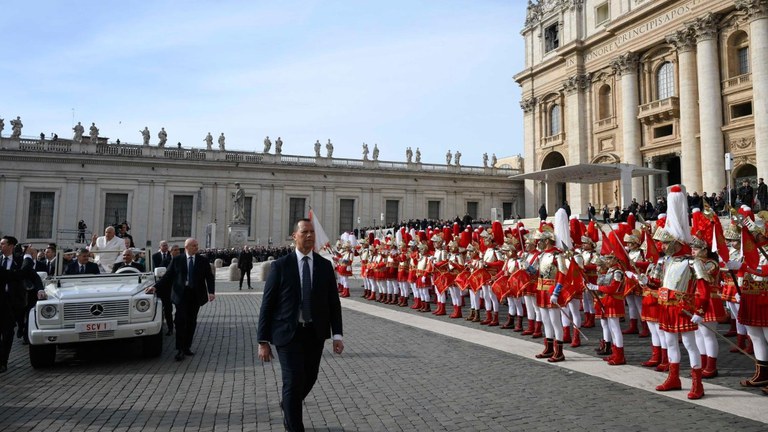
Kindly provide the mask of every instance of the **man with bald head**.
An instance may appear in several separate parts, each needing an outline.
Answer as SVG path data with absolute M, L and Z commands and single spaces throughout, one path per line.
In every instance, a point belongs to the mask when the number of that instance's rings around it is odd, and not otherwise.
M 173 258 L 164 276 L 153 287 L 147 288 L 146 293 L 153 293 L 157 291 L 161 298 L 169 296 L 176 308 L 175 320 L 177 353 L 175 357 L 175 361 L 182 361 L 185 356 L 194 356 L 191 347 L 196 327 L 199 308 L 206 303 L 215 299 L 215 279 L 208 258 L 198 253 L 199 242 L 194 238 L 190 238 L 185 241 L 184 248 L 186 252 Z
M 94 254 L 94 262 L 101 267 L 103 273 L 111 273 L 114 264 L 122 261 L 122 252 L 126 249 L 124 240 L 116 236 L 114 227 L 109 226 L 105 229 L 104 236 L 93 235 L 91 243 L 87 249 Z

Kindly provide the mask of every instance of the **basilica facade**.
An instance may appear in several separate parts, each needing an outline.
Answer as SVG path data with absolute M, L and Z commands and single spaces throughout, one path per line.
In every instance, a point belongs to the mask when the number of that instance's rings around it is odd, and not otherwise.
M 524 157 L 526 173 L 560 166 L 593 163 L 625 163 L 664 170 L 668 172 L 634 179 L 630 187 L 620 190 L 619 181 L 596 184 L 550 184 L 528 180 L 525 184 L 526 208 L 530 217 L 542 202 L 550 209 L 558 208 L 566 198 L 576 213 L 586 214 L 586 204 L 620 206 L 621 196 L 651 200 L 663 194 L 667 184 L 684 183 L 690 192 L 720 193 L 730 184 L 738 185 L 743 178 L 755 181 L 768 173 L 768 70 L 763 66 L 768 52 L 768 0 L 541 0 L 529 1 L 526 21 L 521 33 L 525 42 L 525 69 L 514 76 L 522 89 L 521 107 L 524 112 Z
M 469 214 L 474 218 L 511 217 L 525 213 L 522 184 L 508 179 L 516 169 L 335 158 L 326 156 L 309 156 L 107 143 L 107 139 L 83 140 L 8 138 L 0 138 L 0 235 L 10 235 L 39 246 L 54 241 L 66 247 L 75 245 L 78 222 L 82 220 L 88 226 L 87 241 L 91 232 L 102 234 L 105 226 L 128 221 L 136 247 L 156 247 L 161 238 L 178 244 L 188 237 L 201 238 L 201 246 L 230 247 L 230 227 L 234 220 L 245 226 L 247 242 L 252 245 L 287 245 L 295 220 L 307 216 L 311 206 L 331 239 L 358 228 L 388 225 L 411 219 L 451 219 Z M 232 205 L 238 187 L 244 192 L 236 210 Z

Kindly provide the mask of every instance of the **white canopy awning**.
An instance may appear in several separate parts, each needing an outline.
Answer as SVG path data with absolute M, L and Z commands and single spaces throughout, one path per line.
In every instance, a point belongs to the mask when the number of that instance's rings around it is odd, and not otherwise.
M 510 176 L 509 179 L 514 180 L 529 180 L 560 183 L 570 183 L 593 184 L 600 183 L 622 179 L 622 174 L 627 175 L 631 178 L 667 173 L 667 170 L 649 168 L 635 165 L 619 163 L 612 164 L 583 164 L 564 166 L 527 173 Z
M 667 173 L 667 170 L 656 169 L 622 163 L 614 163 L 612 164 L 583 164 L 564 166 L 527 173 L 510 176 L 510 180 L 526 180 L 541 181 L 547 183 L 569 183 L 592 184 L 601 183 L 618 180 L 621 182 L 622 200 L 622 205 L 626 207 L 631 203 L 631 178 L 648 176 Z

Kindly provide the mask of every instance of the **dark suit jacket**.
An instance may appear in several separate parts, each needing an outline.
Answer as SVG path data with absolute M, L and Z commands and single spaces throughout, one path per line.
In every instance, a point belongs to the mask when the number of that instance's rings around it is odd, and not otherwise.
M 22 308 L 26 306 L 27 300 L 27 285 L 36 290 L 42 289 L 42 284 L 35 271 L 35 261 L 31 258 L 25 258 L 14 255 L 10 270 L 6 270 L 6 282 L 9 288 L 7 293 L 4 289 L 0 289 L 0 295 L 5 303 L 13 308 Z M 0 255 L 0 262 L 2 258 Z
M 132 262 L 127 266 L 132 267 L 137 269 L 141 272 L 145 272 L 146 271 L 144 265 L 141 264 L 136 262 Z M 125 262 L 121 262 L 113 265 L 112 273 L 116 273 L 120 268 L 126 267 Z
M 152 255 L 153 268 L 164 267 L 168 267 L 173 257 L 171 256 L 170 251 L 167 254 L 167 259 L 163 261 L 162 253 L 158 251 Z
M 100 270 L 98 264 L 91 262 L 85 263 L 85 274 L 100 274 Z M 74 275 L 79 274 L 79 264 L 76 260 L 68 265 L 64 273 L 66 275 Z
M 44 260 L 40 260 L 36 261 L 35 266 L 35 271 L 38 272 L 45 272 L 50 276 L 55 274 L 56 266 L 56 265 L 54 260 L 51 264 L 50 272 L 48 268 L 47 260 L 43 259 Z
M 253 256 L 252 252 L 248 251 L 244 251 L 239 254 L 237 267 L 242 270 L 249 270 L 253 268 Z
M 292 252 L 272 263 L 270 272 L 265 285 L 258 326 L 257 340 L 270 342 L 277 346 L 287 345 L 292 339 L 297 329 L 301 300 L 301 286 L 296 253 Z M 341 309 L 333 267 L 330 261 L 315 253 L 313 259 L 311 302 L 313 325 L 319 339 L 328 339 L 333 334 L 343 335 Z
M 177 305 L 181 304 L 187 292 L 192 292 L 201 307 L 208 301 L 208 294 L 215 294 L 215 279 L 211 269 L 210 264 L 207 258 L 199 253 L 195 255 L 194 262 L 193 274 L 191 279 L 192 283 L 192 287 L 189 291 L 185 287 L 187 279 L 187 257 L 184 252 L 172 259 L 165 275 L 157 282 L 155 286 L 158 291 L 158 295 L 165 296 L 170 290 L 170 297 L 172 302 Z

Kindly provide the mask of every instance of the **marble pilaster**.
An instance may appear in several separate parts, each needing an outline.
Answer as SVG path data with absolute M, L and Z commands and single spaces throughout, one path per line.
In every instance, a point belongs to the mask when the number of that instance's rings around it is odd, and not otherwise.
M 721 191 L 725 185 L 724 144 L 722 129 L 723 122 L 722 118 L 721 87 L 718 52 L 717 31 L 718 16 L 711 13 L 697 19 L 693 24 L 697 40 L 697 56 L 696 56 L 698 87 L 699 109 L 701 148 L 701 165 L 708 174 L 702 178 L 702 189 L 697 192 Z M 697 190 L 689 186 L 688 190 L 692 192 Z M 684 155 L 682 159 L 688 159 L 688 155 Z
M 590 76 L 586 74 L 578 74 L 571 77 L 562 84 L 566 95 L 566 132 L 569 160 L 571 166 L 588 162 L 588 137 L 587 116 L 581 114 L 586 110 L 587 100 L 585 91 L 590 85 Z M 585 210 L 589 195 L 589 186 L 581 183 L 569 183 L 569 202 L 573 215 L 587 214 Z
M 667 37 L 667 42 L 676 47 L 678 54 L 679 78 L 680 87 L 679 91 L 680 123 L 681 151 L 684 156 L 681 160 L 681 181 L 690 191 L 702 191 L 702 171 L 708 167 L 702 165 L 700 145 L 696 136 L 699 129 L 699 124 L 696 58 L 694 51 L 696 40 L 692 27 L 686 27 Z
M 639 122 L 637 118 L 639 101 L 638 76 L 638 57 L 636 53 L 629 52 L 612 60 L 611 65 L 614 71 L 620 75 L 622 104 L 621 109 L 621 117 L 623 125 L 622 134 L 623 153 L 622 162 L 635 165 L 641 165 L 642 161 L 640 149 L 641 143 L 641 131 Z M 642 178 L 636 178 L 631 181 L 631 191 L 622 189 L 622 195 L 631 194 L 630 198 L 642 199 L 644 195 Z M 622 198 L 621 202 L 627 201 Z
M 749 21 L 750 35 L 750 67 L 753 95 L 752 101 L 755 132 L 755 145 L 757 176 L 764 178 L 768 177 L 768 69 L 764 67 L 768 58 L 768 0 L 736 0 L 736 8 L 746 12 Z

